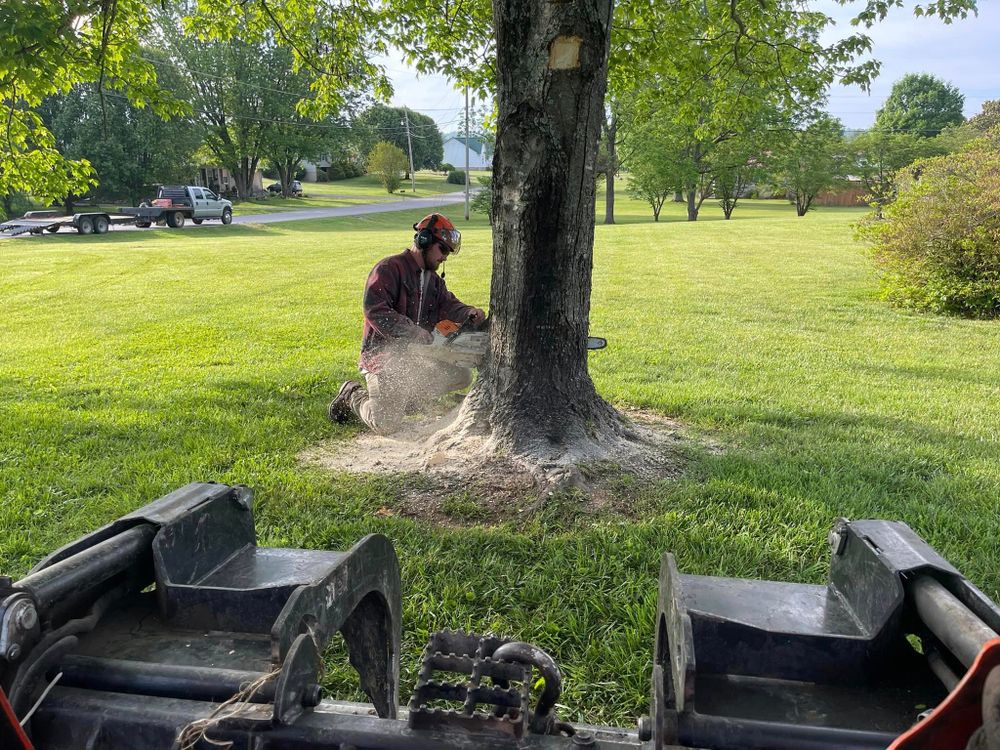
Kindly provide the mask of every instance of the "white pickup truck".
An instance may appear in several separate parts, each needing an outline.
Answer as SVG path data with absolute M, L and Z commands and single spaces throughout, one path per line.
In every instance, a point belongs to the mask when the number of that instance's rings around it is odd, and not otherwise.
M 157 198 L 148 203 L 142 203 L 139 207 L 122 209 L 123 214 L 134 216 L 136 227 L 148 227 L 155 223 L 163 223 L 172 228 L 182 227 L 186 219 L 190 219 L 197 225 L 206 220 L 218 220 L 227 225 L 232 222 L 232 201 L 221 198 L 210 189 L 198 186 L 161 186 L 158 192 Z
M 137 207 L 127 207 L 112 211 L 96 209 L 65 215 L 55 210 L 41 210 L 28 212 L 23 217 L 0 223 L 0 232 L 14 235 L 27 233 L 40 234 L 46 231 L 54 233 L 62 229 L 74 229 L 79 233 L 85 235 L 106 233 L 114 225 L 133 225 L 145 228 L 155 223 L 175 228 L 182 227 L 188 218 L 198 225 L 207 220 L 218 220 L 227 225 L 232 222 L 232 202 L 216 195 L 212 190 L 198 186 L 162 186 L 158 192 L 158 197 Z

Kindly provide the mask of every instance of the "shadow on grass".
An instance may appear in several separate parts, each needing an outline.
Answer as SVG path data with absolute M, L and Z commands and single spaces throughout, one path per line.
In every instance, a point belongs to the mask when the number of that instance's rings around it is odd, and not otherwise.
M 92 389 L 77 385 L 53 391 L 2 378 L 0 397 L 12 407 L 0 421 L 6 439 L 0 454 L 0 486 L 2 490 L 0 571 L 19 574 L 46 552 L 191 480 L 243 482 L 257 490 L 256 518 L 261 545 L 345 549 L 369 532 L 386 533 L 399 551 L 404 580 L 404 686 L 411 684 L 428 632 L 445 627 L 515 636 L 551 650 L 569 675 L 563 702 L 589 721 L 619 725 L 642 710 L 648 698 L 649 661 L 653 646 L 657 579 L 662 552 L 675 551 L 682 572 L 821 583 L 827 565 L 826 532 L 836 515 L 904 519 L 992 597 L 997 594 L 999 520 L 995 512 L 996 484 L 973 477 L 969 464 L 996 458 L 988 444 L 912 421 L 815 410 L 716 409 L 720 439 L 735 445 L 722 453 L 692 450 L 687 478 L 642 487 L 649 514 L 634 520 L 600 517 L 582 523 L 573 518 L 573 498 L 563 498 L 545 513 L 495 528 L 441 529 L 383 513 L 402 479 L 330 475 L 297 466 L 295 456 L 303 447 L 331 434 L 353 434 L 326 423 L 324 383 L 303 376 L 278 380 L 223 378 L 211 383 L 183 382 L 144 391 Z

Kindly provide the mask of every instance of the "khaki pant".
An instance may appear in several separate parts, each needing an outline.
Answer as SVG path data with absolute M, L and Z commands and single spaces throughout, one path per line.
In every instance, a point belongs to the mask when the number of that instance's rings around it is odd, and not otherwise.
M 422 407 L 442 395 L 468 387 L 472 381 L 472 370 L 444 363 L 430 362 L 419 358 L 399 356 L 387 358 L 378 374 L 366 373 L 367 397 L 356 406 L 355 411 L 364 423 L 375 432 L 388 435 L 398 431 L 405 413 Z

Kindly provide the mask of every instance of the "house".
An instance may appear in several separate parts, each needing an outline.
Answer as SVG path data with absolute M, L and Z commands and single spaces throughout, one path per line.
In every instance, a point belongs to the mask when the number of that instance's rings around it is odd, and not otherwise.
M 476 137 L 468 138 L 469 146 L 469 169 L 490 169 L 492 165 L 492 145 Z M 444 155 L 443 162 L 453 165 L 457 169 L 464 169 L 466 162 L 466 149 L 464 136 L 451 135 L 445 138 L 443 144 Z
M 197 177 L 194 184 L 209 188 L 221 195 L 227 195 L 236 192 L 236 182 L 228 169 L 215 164 L 206 164 L 198 167 Z M 264 193 L 262 172 L 258 168 L 254 175 L 251 188 L 253 193 Z
M 319 181 L 319 175 L 323 174 L 325 178 L 331 165 L 331 160 L 329 156 L 325 156 L 316 159 L 316 161 L 302 160 L 302 167 L 305 173 L 303 179 L 306 182 L 315 182 Z

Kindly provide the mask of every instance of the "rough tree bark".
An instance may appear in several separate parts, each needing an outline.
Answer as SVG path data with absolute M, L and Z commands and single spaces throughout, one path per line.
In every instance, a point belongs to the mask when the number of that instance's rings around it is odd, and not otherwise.
M 563 482 L 578 461 L 607 455 L 608 448 L 630 438 L 632 432 L 614 409 L 599 397 L 588 373 L 586 339 L 588 334 L 595 212 L 595 174 L 606 84 L 612 0 L 553 2 L 546 0 L 494 0 L 494 17 L 498 55 L 498 120 L 493 187 L 493 271 L 490 304 L 491 315 L 490 352 L 450 434 L 452 439 L 469 434 L 487 436 L 486 450 L 526 459 L 550 482 Z
M 255 156 L 240 156 L 236 163 L 236 168 L 232 173 L 236 185 L 238 197 L 246 199 L 252 197 L 254 176 L 256 173 L 259 158 Z

